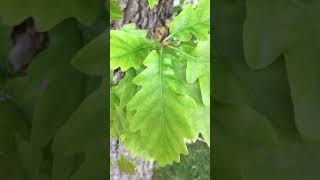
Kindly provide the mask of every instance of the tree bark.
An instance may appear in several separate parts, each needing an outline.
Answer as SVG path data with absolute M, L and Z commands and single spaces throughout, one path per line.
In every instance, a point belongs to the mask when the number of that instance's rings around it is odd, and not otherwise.
M 172 8 L 174 0 L 159 0 L 158 6 L 157 4 L 151 11 L 148 4 L 148 0 L 118 0 L 119 3 L 124 13 L 124 18 L 120 20 L 112 22 L 112 28 L 119 28 L 126 24 L 131 23 L 135 23 L 139 29 L 148 29 L 148 38 L 155 39 L 160 38 L 159 33 L 160 29 L 164 29 L 160 32 L 163 34 L 167 34 L 163 31 L 168 31 L 168 24 L 171 20 L 173 15 Z
M 111 160 L 113 163 L 114 167 L 110 169 L 110 179 L 113 180 L 151 180 L 153 175 L 153 171 L 154 163 L 151 161 L 147 161 L 142 158 L 143 157 L 132 158 L 130 154 L 124 147 L 122 143 L 117 140 L 111 140 L 110 145 Z M 121 156 L 119 155 L 123 155 L 130 161 L 134 161 L 136 165 L 136 172 L 134 175 L 130 175 L 123 173 L 121 173 L 117 164 L 117 159 Z

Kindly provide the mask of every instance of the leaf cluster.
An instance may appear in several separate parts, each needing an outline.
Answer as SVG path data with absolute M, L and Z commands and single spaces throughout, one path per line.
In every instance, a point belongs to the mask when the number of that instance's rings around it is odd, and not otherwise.
M 184 140 L 191 139 L 195 141 L 200 132 L 210 146 L 210 121 L 209 117 L 210 101 L 210 22 L 210 0 L 201 0 L 197 8 L 189 4 L 173 19 L 168 37 L 161 41 L 148 39 L 146 30 L 136 29 L 135 24 L 128 24 L 119 29 L 110 31 L 110 72 L 119 67 L 127 73 L 118 85 L 111 86 L 110 92 L 111 118 L 111 138 L 119 138 L 133 156 L 142 156 L 148 160 L 155 160 L 161 166 L 170 164 L 174 161 L 180 162 L 180 154 L 189 154 Z

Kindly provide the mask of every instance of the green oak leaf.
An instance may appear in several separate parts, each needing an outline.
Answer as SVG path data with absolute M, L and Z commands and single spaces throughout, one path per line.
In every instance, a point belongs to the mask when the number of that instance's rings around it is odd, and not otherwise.
M 110 0 L 110 19 L 113 20 L 121 19 L 123 17 L 123 13 L 117 3 L 116 0 Z
M 200 0 L 200 1 L 196 9 L 193 9 L 192 4 L 190 4 L 186 5 L 177 17 L 175 17 L 171 25 L 170 29 L 170 33 L 169 37 L 173 37 L 178 39 L 182 41 L 186 41 L 190 40 L 192 36 L 190 35 L 192 34 L 201 40 L 207 40 L 210 29 L 210 0 Z
M 76 71 L 75 72 L 62 74 L 59 78 L 57 78 L 49 83 L 47 89 L 38 100 L 35 106 L 32 127 L 31 140 L 34 145 L 41 147 L 45 147 L 55 135 L 60 127 L 68 120 L 73 111 L 75 111 L 82 100 L 84 95 L 82 88 L 83 86 L 83 75 Z M 63 107 L 61 104 L 62 96 L 64 101 Z
M 184 56 L 179 56 L 179 58 L 177 60 L 172 62 L 172 66 L 175 73 L 175 76 L 181 81 L 184 86 L 186 90 L 186 93 L 190 96 L 195 100 L 197 104 L 201 105 L 203 104 L 202 97 L 201 93 L 200 86 L 199 82 L 197 81 L 193 83 L 188 83 L 186 79 L 186 75 L 187 63 Z
M 279 136 L 282 141 L 296 142 L 301 140 L 301 136 L 297 129 L 294 119 L 294 113 L 292 99 L 284 57 L 282 56 L 268 67 L 262 70 L 252 70 L 248 65 L 244 56 L 243 31 L 243 24 L 247 17 L 245 1 L 221 0 L 217 0 L 214 5 L 215 29 L 214 42 L 217 54 L 217 62 L 213 65 L 214 80 L 214 84 L 213 88 L 214 92 L 214 99 L 224 102 L 235 104 L 247 105 L 264 115 L 271 121 Z M 303 76 L 298 76 L 303 79 Z
M 111 89 L 110 94 L 110 119 L 111 117 L 110 133 L 112 138 L 119 137 L 124 132 L 128 129 L 128 122 L 127 122 L 131 117 L 132 112 L 126 110 L 126 107 L 128 103 L 135 94 L 137 90 L 138 89 L 136 85 L 132 83 L 132 80 L 135 76 L 135 72 L 133 69 L 129 69 L 126 73 L 125 77 L 123 78 L 117 86 L 113 86 Z
M 146 35 L 146 31 L 142 31 L 129 29 L 124 30 L 111 30 L 110 33 L 111 36 L 110 41 L 110 68 L 113 69 L 120 67 L 122 71 L 126 71 L 128 69 L 132 67 L 136 69 L 141 68 L 142 62 L 147 56 L 152 48 L 154 47 L 155 43 L 145 37 Z M 142 33 L 145 33 L 143 37 Z
M 132 83 L 132 81 L 136 75 L 136 73 L 133 69 L 129 69 L 125 74 L 125 77 L 122 79 L 121 80 L 118 85 L 113 87 L 114 94 L 118 97 L 119 97 L 120 102 L 119 106 L 122 108 L 125 108 L 128 103 L 131 99 L 136 93 L 138 89 L 136 85 Z
M 148 0 L 150 9 L 153 9 L 155 5 L 157 5 L 159 0 Z
M 108 164 L 106 160 L 105 132 L 107 113 L 107 105 L 105 97 L 105 89 L 100 88 L 84 99 L 76 111 L 74 111 L 70 118 L 59 130 L 54 140 L 52 150 L 55 156 L 59 157 L 70 156 L 79 153 L 84 153 L 85 159 L 79 168 L 72 176 L 71 180 L 102 179 L 107 176 L 105 168 Z M 58 165 L 62 163 L 57 162 L 54 164 Z M 63 157 L 61 159 L 57 161 L 64 161 Z M 58 169 L 60 167 L 54 167 Z
M 28 122 L 24 115 L 17 106 L 13 103 L 9 101 L 7 102 L 0 102 L 0 154 L 4 154 L 9 153 L 15 150 L 15 138 L 16 134 L 18 134 L 24 137 L 27 137 L 29 133 L 27 128 L 28 124 L 27 125 Z
M 34 17 L 37 26 L 40 31 L 46 31 L 50 29 L 57 24 L 63 20 L 69 18 L 74 17 L 82 23 L 88 25 L 93 24 L 99 11 L 100 5 L 100 1 L 72 0 L 49 0 L 45 1 L 37 0 L 32 0 L 26 1 L 16 0 L 8 1 L 2 0 L 0 8 L 0 17 L 4 23 L 11 26 L 16 25 L 20 23 L 24 20 L 29 17 Z
M 135 23 L 129 23 L 131 24 L 127 24 L 123 26 L 120 30 L 127 32 L 129 32 L 135 35 L 136 36 L 142 37 L 143 38 L 147 36 L 148 31 L 144 29 L 137 29 L 137 28 Z
M 320 100 L 319 92 L 320 88 L 318 84 L 318 70 L 320 54 L 318 50 L 320 46 L 320 37 L 318 33 L 320 29 L 318 22 L 320 14 L 318 10 L 320 3 L 317 1 L 299 2 L 281 1 L 267 1 L 247 1 L 248 12 L 244 30 L 244 44 L 247 63 L 254 68 L 264 68 L 274 62 L 280 56 L 284 54 L 286 69 L 290 87 L 290 93 L 294 109 L 294 118 L 296 127 L 303 138 L 308 141 L 318 141 L 320 138 L 320 134 L 318 130 L 320 124 L 318 120 L 320 116 L 318 109 Z M 271 17 L 268 12 L 273 12 Z M 300 24 L 306 24 L 303 26 Z
M 320 173 L 316 165 L 320 162 L 320 155 L 319 153 L 320 147 L 318 143 L 296 143 L 298 144 L 283 145 L 279 147 L 274 150 L 264 151 L 268 154 L 265 156 L 260 156 L 261 152 L 251 153 L 245 156 L 249 161 L 249 168 L 246 168 L 246 173 L 242 173 L 243 175 L 246 174 L 243 179 L 254 180 L 258 179 L 261 180 L 288 180 L 315 179 L 319 179 Z M 278 170 L 281 169 L 281 171 Z
M 125 172 L 127 174 L 135 174 L 136 172 L 136 164 L 132 161 L 127 160 L 127 158 L 125 156 L 121 155 L 119 159 L 117 161 L 118 166 L 120 171 L 123 172 Z
M 72 71 L 74 69 L 70 63 L 70 59 L 74 56 L 83 45 L 82 35 L 77 21 L 73 19 L 67 19 L 62 22 L 58 24 L 54 27 L 48 32 L 49 40 L 48 48 L 41 52 L 36 56 L 34 58 L 31 64 L 28 66 L 27 73 L 31 80 L 37 82 L 37 83 L 43 80 L 47 80 L 50 81 L 58 77 L 62 74 Z
M 150 156 L 143 147 L 143 143 L 141 139 L 141 133 L 139 129 L 139 131 L 131 132 L 130 133 L 130 129 L 123 134 L 122 135 L 120 138 L 123 143 L 125 147 L 125 148 L 129 150 L 132 157 L 137 157 L 141 156 L 146 160 L 150 160 L 150 161 L 154 160 L 154 159 L 150 157 Z
M 117 138 L 121 136 L 123 132 L 127 129 L 127 125 L 125 115 L 124 109 L 119 106 L 119 98 L 112 93 L 110 93 L 110 137 L 113 138 Z
M 194 135 L 187 118 L 196 106 L 195 101 L 189 96 L 183 93 L 184 91 L 177 81 L 173 70 L 171 70 L 173 57 L 168 54 L 164 54 L 161 49 L 160 53 L 154 50 L 148 55 L 143 64 L 148 67 L 133 79 L 133 83 L 142 86 L 136 95 L 130 101 L 126 107 L 130 110 L 137 110 L 133 117 L 129 122 L 129 126 L 132 131 L 140 130 L 140 138 L 143 148 L 152 158 L 156 160 L 160 166 L 171 164 L 173 160 L 179 162 L 180 158 L 179 153 L 188 154 L 187 148 L 184 142 L 184 138 L 193 138 Z
M 21 165 L 25 171 L 26 175 L 27 175 L 28 179 L 37 179 L 38 176 L 39 178 L 39 170 L 41 165 L 41 161 L 43 160 L 41 149 L 33 145 L 32 143 L 25 140 L 20 136 L 16 136 L 17 152 L 17 154 L 21 162 Z
M 240 79 L 237 75 L 235 71 L 234 73 L 232 70 L 224 60 L 220 61 L 213 62 L 213 81 L 214 85 L 213 90 L 214 98 L 222 102 L 226 102 L 236 104 L 250 104 L 251 96 L 250 98 L 250 93 L 248 89 L 243 82 L 242 83 Z
M 210 42 L 209 40 L 207 41 L 201 41 L 198 43 L 196 48 L 194 48 L 190 46 L 186 46 L 186 45 L 181 47 L 181 50 L 176 49 L 177 51 L 182 57 L 183 58 L 187 59 L 186 78 L 188 83 L 193 83 L 197 80 L 199 79 L 199 82 L 202 96 L 202 100 L 205 105 L 208 106 L 210 105 Z
M 264 115 L 257 112 L 248 106 L 242 105 L 237 105 L 226 103 L 216 103 L 213 108 L 214 121 L 212 122 L 214 127 L 213 135 L 214 139 L 214 158 L 215 166 L 213 176 L 216 179 L 237 179 L 246 180 L 251 178 L 246 178 L 247 173 L 242 173 L 248 170 L 253 171 L 256 169 L 248 169 L 248 159 L 252 159 L 258 162 L 257 158 L 263 157 L 279 144 L 278 136 L 269 120 Z M 253 178 L 252 180 L 261 179 L 259 178 Z M 256 155 L 255 152 L 261 152 Z M 266 156 L 270 159 L 272 157 Z
M 92 75 L 97 75 L 101 76 L 105 74 L 106 74 L 107 62 L 107 48 L 106 50 L 107 42 L 107 37 L 106 32 L 105 32 L 100 35 L 87 44 L 81 49 L 78 51 L 76 55 L 72 58 L 71 62 L 74 67 L 82 72 Z
M 41 83 L 33 81 L 33 79 L 28 76 L 23 76 L 25 77 L 21 77 L 10 79 L 7 83 L 7 89 L 10 93 L 9 95 L 14 97 L 12 100 L 21 111 L 23 112 L 30 123 L 31 124 L 33 119 L 34 111 L 34 106 L 36 105 L 37 101 L 41 96 L 44 91 L 42 87 L 41 88 Z
M 192 118 L 191 124 L 195 134 L 197 134 L 201 133 L 206 143 L 210 146 L 210 107 L 203 106 L 199 106 L 191 115 L 191 120 Z M 195 139 L 199 136 L 195 136 L 194 140 L 197 140 Z
M 310 16 L 306 16 L 305 23 L 309 23 L 304 28 L 304 32 L 298 37 L 302 38 L 296 46 L 285 53 L 286 66 L 289 80 L 292 100 L 294 107 L 295 124 L 301 135 L 306 141 L 313 141 L 318 142 L 320 139 L 320 132 L 318 131 L 320 126 L 319 120 L 320 116 L 319 108 L 320 104 L 320 87 L 318 82 L 320 73 L 318 68 L 320 64 L 319 60 L 320 56 L 320 52 L 318 50 L 320 47 L 320 37 L 319 33 L 320 27 L 317 23 L 320 14 L 316 7 L 320 8 L 320 3 L 315 4 L 309 4 L 309 8 L 314 7 L 314 9 L 310 9 Z
M 301 28 L 301 24 L 306 22 L 302 20 L 304 12 L 298 7 L 305 7 L 304 3 L 298 4 L 300 3 L 295 4 L 289 1 L 265 0 L 258 1 L 250 0 L 247 3 L 247 11 L 246 20 L 244 24 L 243 38 L 244 40 L 244 50 L 247 62 L 250 67 L 260 69 L 264 68 L 269 65 L 279 57 L 283 53 L 288 50 L 292 43 L 295 42 L 300 36 L 296 33 Z

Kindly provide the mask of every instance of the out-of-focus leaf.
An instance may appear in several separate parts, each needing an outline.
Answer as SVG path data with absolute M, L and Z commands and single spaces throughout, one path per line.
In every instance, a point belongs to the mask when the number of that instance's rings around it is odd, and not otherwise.
M 11 26 L 16 25 L 20 23 L 25 19 L 29 17 L 34 17 L 37 26 L 40 31 L 44 31 L 48 30 L 63 20 L 67 18 L 74 17 L 84 24 L 91 25 L 94 21 L 99 10 L 100 6 L 100 1 L 72 0 L 47 0 L 49 1 L 34 0 L 26 1 L 26 2 L 19 0 L 13 0 L 11 1 L 1 1 L 0 11 L 0 15 L 4 23 Z
M 97 37 L 86 45 L 86 46 L 79 50 L 75 56 L 73 58 L 71 62 L 73 66 L 82 72 L 92 75 L 97 75 L 101 76 L 106 74 L 107 72 L 107 62 L 108 58 L 106 57 L 107 55 L 107 38 L 106 33 L 103 33 Z

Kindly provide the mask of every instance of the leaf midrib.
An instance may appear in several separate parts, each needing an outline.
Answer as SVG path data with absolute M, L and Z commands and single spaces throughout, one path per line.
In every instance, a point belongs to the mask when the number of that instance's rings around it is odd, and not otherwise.
M 164 134 L 165 137 L 167 137 L 166 132 L 164 127 L 165 122 L 164 117 L 164 107 L 163 92 L 162 74 L 162 65 L 163 53 L 163 49 L 161 49 L 159 61 L 159 69 L 160 83 L 161 91 L 160 89 L 161 93 L 161 122 L 162 120 L 161 134 Z M 162 146 L 163 147 L 165 147 L 163 143 Z M 163 140 L 162 143 L 164 142 Z

